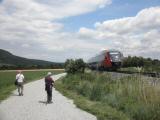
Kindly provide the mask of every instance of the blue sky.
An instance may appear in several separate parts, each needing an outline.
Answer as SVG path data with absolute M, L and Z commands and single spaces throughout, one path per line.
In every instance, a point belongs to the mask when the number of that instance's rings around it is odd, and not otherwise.
M 91 57 L 98 53 L 102 50 L 107 49 L 115 49 L 119 50 L 126 56 L 130 55 L 133 56 L 138 56 L 149 57 L 153 58 L 160 59 L 160 32 L 160 0 L 56 0 L 58 1 L 52 0 L 0 0 L 0 48 L 7 50 L 11 52 L 16 55 L 29 58 L 46 60 L 58 62 L 63 62 L 67 59 L 72 58 L 82 58 L 86 61 Z
M 97 22 L 102 22 L 106 20 L 110 20 L 115 19 L 126 17 L 135 16 L 140 10 L 151 7 L 158 6 L 160 5 L 160 0 L 112 0 L 112 4 L 109 5 L 101 9 L 88 13 L 76 16 L 65 18 L 59 21 L 62 22 L 64 25 L 64 30 L 67 31 L 73 32 L 74 31 L 78 31 L 80 27 L 85 26 L 83 27 L 94 28 L 93 24 Z

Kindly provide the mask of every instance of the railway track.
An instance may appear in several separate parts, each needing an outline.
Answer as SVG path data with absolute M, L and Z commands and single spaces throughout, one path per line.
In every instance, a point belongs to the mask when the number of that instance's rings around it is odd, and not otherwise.
M 160 78 L 160 73 L 158 72 L 141 72 L 143 73 L 138 72 L 124 71 L 116 71 L 117 73 L 130 74 L 139 74 L 149 77 L 153 77 Z
M 142 74 L 138 73 L 135 73 L 131 72 L 133 73 L 129 72 L 109 72 L 109 74 L 110 74 L 112 79 L 115 80 L 122 78 L 126 76 L 135 75 L 141 75 L 141 78 L 145 81 L 150 85 L 155 86 L 159 86 L 160 84 L 160 77 L 158 72 L 158 74 L 156 73 L 140 73 Z
M 160 78 L 160 72 L 138 72 L 124 71 L 105 71 L 108 72 L 112 74 L 114 73 L 118 73 L 113 75 L 114 77 L 114 75 L 117 76 L 122 76 L 134 74 L 138 74 L 143 75 L 149 77 Z M 104 71 L 100 71 L 100 72 L 104 72 Z M 97 69 L 96 71 L 98 71 Z

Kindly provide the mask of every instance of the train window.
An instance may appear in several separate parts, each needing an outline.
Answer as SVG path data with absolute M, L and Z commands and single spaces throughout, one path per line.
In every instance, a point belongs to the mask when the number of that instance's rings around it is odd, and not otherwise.
M 120 53 L 118 52 L 111 52 L 108 54 L 112 55 L 116 55 Z

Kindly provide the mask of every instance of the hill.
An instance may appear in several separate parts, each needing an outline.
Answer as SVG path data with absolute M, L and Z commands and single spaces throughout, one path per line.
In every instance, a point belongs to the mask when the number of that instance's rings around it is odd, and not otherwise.
M 14 55 L 11 53 L 5 50 L 0 49 L 0 65 L 1 69 L 5 69 L 9 67 L 15 68 L 19 67 L 17 68 L 57 68 L 62 67 L 63 64 L 62 63 L 58 63 L 46 61 L 42 60 L 30 59 L 22 57 L 21 57 Z

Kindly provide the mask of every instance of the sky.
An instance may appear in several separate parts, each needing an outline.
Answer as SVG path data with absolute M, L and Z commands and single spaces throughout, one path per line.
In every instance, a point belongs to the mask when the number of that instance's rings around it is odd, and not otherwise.
M 16 55 L 28 58 L 45 60 L 49 61 L 58 62 L 63 62 L 67 59 L 73 58 L 74 59 L 78 58 L 82 58 L 86 61 L 91 57 L 103 50 L 108 49 L 113 49 L 120 50 L 124 56 L 132 55 L 130 56 L 142 56 L 147 58 L 160 59 L 160 0 L 55 0 L 0 0 L 0 49 L 7 50 Z

